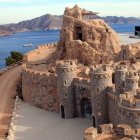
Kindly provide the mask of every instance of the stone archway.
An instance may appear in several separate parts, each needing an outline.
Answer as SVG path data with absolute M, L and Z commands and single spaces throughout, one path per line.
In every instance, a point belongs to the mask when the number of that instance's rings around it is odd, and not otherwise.
M 96 120 L 95 116 L 92 116 L 93 127 L 96 127 Z
M 61 117 L 64 118 L 65 118 L 65 109 L 63 105 L 61 105 Z
M 91 119 L 92 113 L 92 109 L 90 100 L 86 98 L 82 98 L 84 99 L 81 99 L 80 103 L 81 115 L 82 118 L 86 118 Z

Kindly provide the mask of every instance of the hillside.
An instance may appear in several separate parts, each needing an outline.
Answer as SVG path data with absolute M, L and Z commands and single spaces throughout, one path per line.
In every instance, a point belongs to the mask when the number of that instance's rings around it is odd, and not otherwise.
M 63 20 L 62 16 L 47 14 L 45 15 L 44 15 L 40 17 L 35 18 L 31 20 L 28 20 L 20 22 L 16 24 L 1 25 L 0 28 L 0 34 L 1 36 L 10 35 L 11 33 L 18 32 L 28 31 L 35 30 L 39 30 L 56 29 L 60 29 L 62 25 Z M 129 24 L 140 25 L 140 19 L 133 17 L 129 17 L 127 18 L 123 17 L 109 16 L 105 17 L 101 17 L 97 16 L 98 17 L 92 17 L 91 15 L 90 19 L 95 18 L 99 18 L 104 20 L 109 24 Z
M 11 29 L 6 27 L 7 26 L 2 26 L 1 24 L 0 29 L 0 37 L 3 36 L 5 36 L 10 35 L 14 33 Z

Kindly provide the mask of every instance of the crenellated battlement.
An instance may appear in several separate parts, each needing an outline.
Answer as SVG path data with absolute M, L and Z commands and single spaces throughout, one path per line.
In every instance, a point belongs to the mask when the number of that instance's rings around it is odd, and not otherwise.
M 76 77 L 78 78 L 74 78 L 73 82 L 74 84 L 78 84 L 89 85 L 90 83 L 90 79 L 80 78 L 82 77 Z
M 138 140 L 139 138 L 139 129 L 134 129 L 129 125 L 123 123 L 119 123 L 117 126 L 110 123 L 111 124 L 104 124 L 100 125 L 98 129 L 93 127 L 91 127 L 85 130 L 84 135 L 84 140 L 93 140 L 97 139 L 95 140 L 106 139 L 110 139 L 125 140 L 131 140 L 133 139 Z
M 127 69 L 127 66 L 125 65 L 120 65 L 116 67 L 116 70 L 122 70 Z
M 120 96 L 120 101 L 121 105 L 129 108 L 139 108 L 140 106 L 140 99 L 138 99 L 134 97 L 134 93 L 132 92 L 127 92 L 123 94 L 120 94 L 119 98 Z
M 43 70 L 43 72 L 35 70 L 28 68 L 26 64 L 22 64 L 22 68 L 23 74 L 32 75 L 40 77 L 45 76 L 49 77 L 52 76 L 56 76 L 56 74 L 48 72 L 46 69 L 45 73 Z
M 57 43 L 48 43 L 50 44 L 41 45 L 36 48 L 36 49 L 29 52 L 24 55 L 24 62 L 32 62 L 41 60 L 46 58 L 48 54 L 48 53 L 52 51 L 53 53 L 55 51 L 57 47 Z
M 57 68 L 67 68 L 76 67 L 76 61 L 74 60 L 65 60 L 63 61 L 57 61 Z
M 90 69 L 93 74 L 95 73 L 96 74 L 103 74 L 112 73 L 112 71 L 111 67 L 107 66 L 108 65 L 104 65 L 102 66 L 97 68 L 93 67 Z
M 126 65 L 120 65 L 116 67 L 116 71 L 123 71 L 127 72 L 128 69 Z
M 133 79 L 139 79 L 139 76 L 137 71 L 133 70 L 132 70 L 128 72 L 127 71 L 126 78 L 126 79 L 130 79 L 128 78 Z

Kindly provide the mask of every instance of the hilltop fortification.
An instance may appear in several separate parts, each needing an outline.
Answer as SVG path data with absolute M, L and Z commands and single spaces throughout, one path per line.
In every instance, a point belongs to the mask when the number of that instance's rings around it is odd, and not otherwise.
M 77 5 L 72 8 L 65 8 L 63 24 L 60 34 L 60 41 L 57 43 L 53 43 L 46 45 L 39 46 L 37 49 L 30 52 L 25 55 L 24 60 L 22 78 L 22 93 L 25 101 L 38 107 L 44 108 L 45 110 L 59 112 L 62 118 L 72 118 L 77 117 L 91 119 L 93 128 L 88 129 L 85 133 L 85 140 L 99 140 L 105 136 L 105 138 L 117 139 L 139 137 L 140 121 L 140 92 L 139 88 L 140 82 L 139 78 L 140 74 L 139 51 L 139 44 L 134 44 L 123 46 L 121 46 L 117 33 L 112 29 L 102 20 L 98 19 L 88 20 L 86 16 L 92 15 L 96 15 L 97 13 L 85 10 L 80 8 Z

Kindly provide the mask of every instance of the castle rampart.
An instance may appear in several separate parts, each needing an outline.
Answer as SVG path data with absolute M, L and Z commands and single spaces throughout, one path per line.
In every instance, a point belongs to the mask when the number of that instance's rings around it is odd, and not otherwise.
M 37 71 L 29 69 L 24 63 L 23 67 L 22 80 L 22 91 L 23 97 L 25 101 L 30 103 L 38 107 L 44 108 L 46 110 L 59 112 L 59 107 L 58 109 L 59 103 L 59 101 L 57 91 L 57 83 L 56 75 L 54 73 L 44 72 Z
M 78 77 L 76 78 L 74 78 L 73 83 L 75 87 L 75 88 L 79 88 L 82 89 L 83 88 L 91 90 L 90 89 L 90 79 L 86 79 Z
M 136 129 L 138 129 L 140 126 L 140 117 L 139 119 L 140 111 L 140 100 L 135 98 L 135 95 L 134 97 L 133 93 L 128 92 L 128 93 L 121 94 L 120 97 L 120 102 L 118 102 L 118 110 L 119 118 L 119 122 L 122 123 L 122 122 L 127 124 L 131 126 Z
M 57 47 L 57 43 L 48 43 L 50 44 L 42 45 L 38 46 L 37 49 L 33 50 L 26 54 L 25 54 L 24 58 L 24 62 L 33 63 L 35 63 L 44 62 L 44 58 L 46 61 L 46 59 L 50 54 L 51 53 L 55 52 Z

